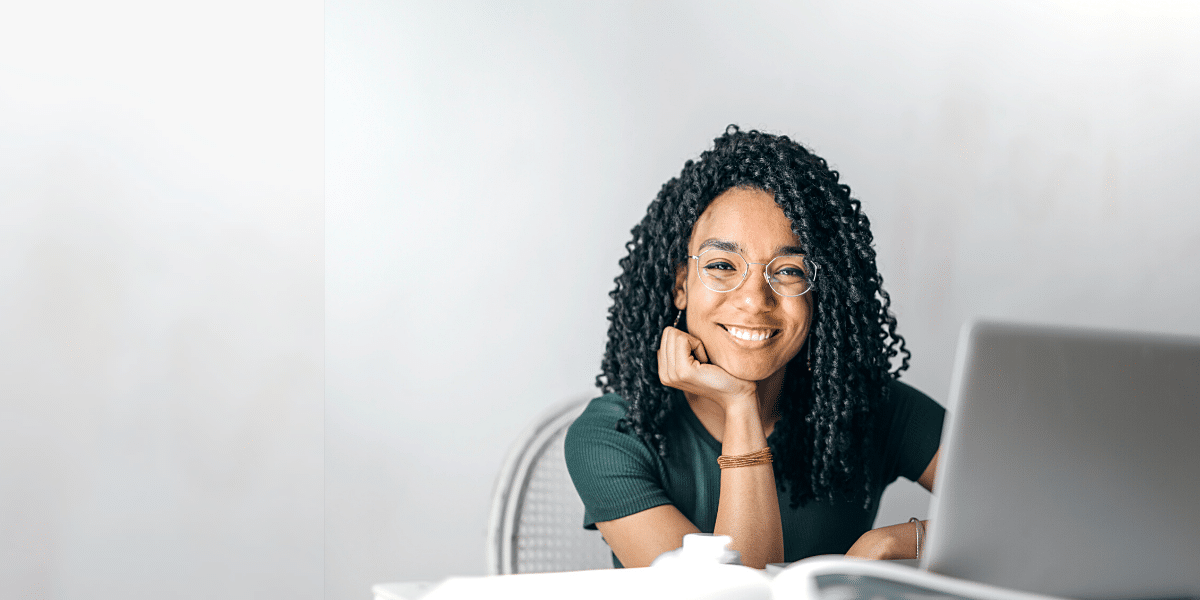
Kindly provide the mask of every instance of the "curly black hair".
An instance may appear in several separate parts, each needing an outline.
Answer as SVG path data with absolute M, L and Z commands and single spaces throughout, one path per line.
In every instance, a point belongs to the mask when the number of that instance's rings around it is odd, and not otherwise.
M 669 450 L 664 427 L 672 412 L 687 404 L 682 392 L 660 383 L 656 353 L 663 331 L 677 317 L 673 299 L 677 268 L 686 263 L 690 236 L 695 222 L 713 199 L 733 187 L 752 188 L 771 193 L 791 223 L 809 259 L 820 267 L 813 293 L 813 323 L 803 349 L 790 361 L 779 403 L 781 417 L 774 433 L 776 478 L 781 491 L 789 488 L 793 509 L 815 499 L 860 500 L 869 508 L 873 481 L 867 465 L 872 449 L 873 407 L 887 398 L 886 382 L 907 368 L 911 355 L 897 329 L 876 263 L 870 224 L 859 203 L 824 160 L 786 136 L 741 130 L 732 124 L 697 161 L 687 161 L 680 175 L 666 182 L 635 228 L 610 298 L 608 341 L 597 384 L 604 392 L 620 394 L 630 405 L 617 427 L 637 435 L 664 457 Z M 893 372 L 891 362 L 899 355 L 903 358 Z

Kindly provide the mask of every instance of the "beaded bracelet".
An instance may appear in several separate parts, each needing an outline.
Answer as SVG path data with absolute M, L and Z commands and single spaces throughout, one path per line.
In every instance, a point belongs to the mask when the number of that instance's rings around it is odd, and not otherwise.
M 753 466 L 772 463 L 772 455 L 769 447 L 754 452 L 740 455 L 730 456 L 720 455 L 717 459 L 718 464 L 721 469 Z

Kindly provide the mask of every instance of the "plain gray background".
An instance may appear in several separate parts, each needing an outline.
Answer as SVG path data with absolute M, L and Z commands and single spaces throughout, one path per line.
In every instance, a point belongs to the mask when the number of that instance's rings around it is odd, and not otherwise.
M 0 10 L 0 598 L 199 599 L 321 598 L 323 576 L 322 480 L 323 222 L 322 4 L 266 0 L 163 3 L 120 0 L 100 2 L 6 2 Z
M 550 404 L 591 391 L 605 342 L 607 297 L 629 232 L 661 185 L 731 123 L 789 134 L 827 159 L 862 200 L 876 236 L 880 267 L 915 360 L 903 379 L 944 402 L 958 328 L 970 314 L 1054 323 L 1200 333 L 1194 300 L 1200 284 L 1193 260 L 1200 249 L 1200 13 L 1187 3 L 1067 2 L 929 3 L 508 2 L 330 2 L 326 12 L 327 183 L 326 585 L 329 598 L 361 598 L 371 583 L 482 573 L 488 496 L 505 450 L 527 423 Z M 925 512 L 928 496 L 907 483 L 885 499 L 880 525 Z
M 0 590 L 3 597 L 264 598 L 367 598 L 371 583 L 482 573 L 485 518 L 493 479 L 510 442 L 536 414 L 563 398 L 590 393 L 605 340 L 607 297 L 628 233 L 660 186 L 732 122 L 791 135 L 828 159 L 865 203 L 896 312 L 916 357 L 905 380 L 944 401 L 957 328 L 969 314 L 1196 334 L 1200 200 L 1200 14 L 1188 3 L 1045 2 L 971 6 L 954 3 L 698 3 L 224 2 L 167 5 L 122 1 L 8 3 L 0 16 Z M 905 484 L 886 498 L 881 522 L 924 512 L 926 495 Z M 493 261 L 501 253 L 525 256 L 539 267 L 516 275 Z

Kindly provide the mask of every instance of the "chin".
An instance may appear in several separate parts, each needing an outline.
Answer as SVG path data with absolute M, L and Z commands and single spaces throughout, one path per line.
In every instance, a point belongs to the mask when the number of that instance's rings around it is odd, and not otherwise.
M 769 377 L 783 368 L 783 365 L 776 366 L 772 365 L 754 364 L 746 364 L 740 361 L 717 361 L 713 363 L 716 364 L 733 376 L 746 381 L 761 381 Z

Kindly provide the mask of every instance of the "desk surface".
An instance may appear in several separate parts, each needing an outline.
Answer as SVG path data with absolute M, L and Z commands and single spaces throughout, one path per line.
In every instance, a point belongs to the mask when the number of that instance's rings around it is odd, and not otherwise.
M 556 598 L 620 600 L 730 596 L 752 600 L 766 600 L 771 597 L 770 586 L 771 578 L 762 571 L 734 565 L 715 565 L 702 570 L 666 568 L 620 569 L 490 576 L 484 577 L 452 577 L 440 582 L 404 582 L 377 584 L 372 589 L 375 600 L 447 600 L 489 598 Z
M 423 600 L 428 593 L 439 586 L 444 581 L 409 581 L 375 584 L 372 589 L 374 600 Z M 768 564 L 764 573 L 769 580 L 779 574 L 789 563 Z M 914 559 L 889 561 L 901 565 L 916 568 L 918 561 Z
M 490 598 L 631 600 L 671 598 L 736 598 L 740 600 L 768 600 L 774 596 L 787 599 L 870 597 L 902 599 L 983 600 L 1062 600 L 1054 598 L 931 573 L 902 563 L 916 561 L 874 561 L 829 556 L 810 558 L 791 565 L 777 574 L 731 565 L 657 567 L 640 569 L 619 569 L 474 577 L 453 577 L 440 582 L 403 582 L 379 584 L 373 587 L 375 600 L 450 600 Z
M 372 589 L 375 600 L 419 600 L 441 582 L 417 581 L 419 582 L 403 582 L 376 584 Z

